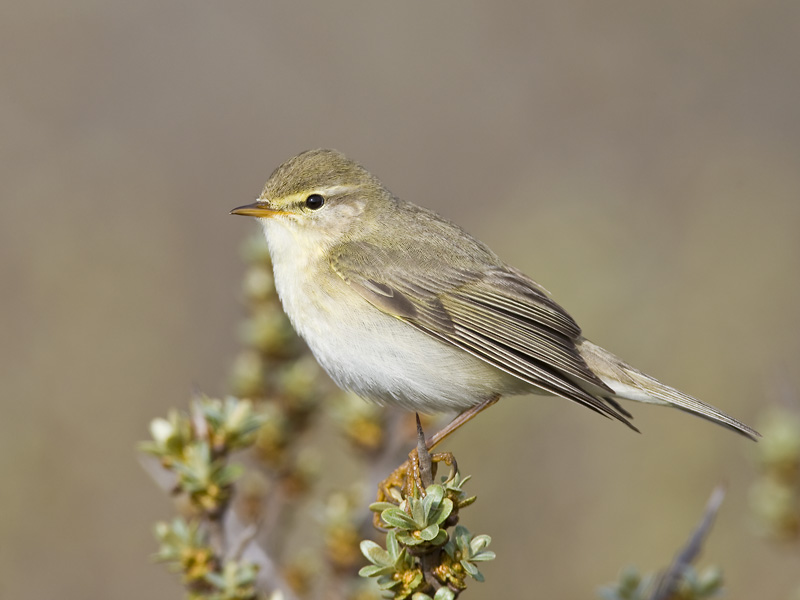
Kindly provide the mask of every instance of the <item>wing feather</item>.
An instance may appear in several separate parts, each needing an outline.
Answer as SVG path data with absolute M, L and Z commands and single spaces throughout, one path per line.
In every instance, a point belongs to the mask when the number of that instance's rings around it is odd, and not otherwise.
M 577 350 L 576 343 L 580 336 L 580 329 L 571 317 L 534 282 L 518 272 L 499 264 L 488 269 L 453 268 L 445 264 L 438 264 L 435 269 L 415 264 L 400 271 L 384 250 L 367 244 L 349 242 L 332 253 L 331 265 L 336 273 L 356 291 L 377 308 L 402 320 L 433 337 L 457 347 L 528 384 L 581 404 L 603 415 L 617 419 L 632 427 L 624 413 L 605 401 L 604 397 L 614 392 L 593 373 Z
M 540 361 L 576 378 L 594 382 L 595 377 L 583 360 L 577 357 L 569 340 L 536 324 L 517 320 L 513 316 L 499 314 L 489 308 L 456 297 L 447 299 L 445 304 L 453 320 L 489 340 L 506 345 L 512 350 L 524 356 Z

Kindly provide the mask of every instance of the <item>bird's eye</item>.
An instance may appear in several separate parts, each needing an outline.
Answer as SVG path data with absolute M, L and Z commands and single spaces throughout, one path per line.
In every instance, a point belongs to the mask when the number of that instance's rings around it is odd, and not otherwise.
M 308 208 L 312 210 L 316 210 L 320 208 L 324 205 L 325 201 L 324 197 L 319 194 L 311 194 L 306 198 L 305 204 Z

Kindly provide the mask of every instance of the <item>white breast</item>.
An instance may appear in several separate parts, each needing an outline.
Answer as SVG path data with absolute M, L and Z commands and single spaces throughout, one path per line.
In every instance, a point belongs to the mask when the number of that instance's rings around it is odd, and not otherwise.
M 273 221 L 262 219 L 273 263 L 276 288 L 285 311 L 294 327 L 307 343 L 317 360 L 339 386 L 352 391 L 364 398 L 381 403 L 398 404 L 408 409 L 423 412 L 460 411 L 498 393 L 519 393 L 527 387 L 518 380 L 459 349 L 435 339 L 408 324 L 377 309 L 355 292 L 333 272 L 324 257 L 299 253 L 291 230 Z

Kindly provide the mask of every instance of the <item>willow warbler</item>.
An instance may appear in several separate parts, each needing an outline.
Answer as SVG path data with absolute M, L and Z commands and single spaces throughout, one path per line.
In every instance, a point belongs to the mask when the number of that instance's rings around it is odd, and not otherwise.
M 727 427 L 755 440 L 758 432 L 713 407 L 652 378 L 583 337 L 577 323 L 539 284 L 504 262 L 484 244 L 436 213 L 395 197 L 373 174 L 335 150 L 317 149 L 292 157 L 273 172 L 255 203 L 233 209 L 232 214 L 257 217 L 263 227 L 272 261 L 276 288 L 286 314 L 322 366 L 338 385 L 366 399 L 425 413 L 448 411 L 467 412 L 505 395 L 527 393 L 558 395 L 629 425 L 630 414 L 617 403 L 621 399 L 676 407 Z

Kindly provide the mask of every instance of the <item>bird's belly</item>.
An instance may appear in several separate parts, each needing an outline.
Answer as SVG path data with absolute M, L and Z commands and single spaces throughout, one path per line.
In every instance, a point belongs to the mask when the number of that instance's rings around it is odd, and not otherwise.
M 427 413 L 464 410 L 496 394 L 522 393 L 530 388 L 523 382 L 456 347 L 431 337 L 407 323 L 384 313 L 367 302 L 340 279 L 318 287 L 311 293 L 291 283 L 281 286 L 280 277 L 276 276 L 276 283 L 284 308 L 295 328 L 305 340 L 318 362 L 339 386 L 377 403 L 399 405 L 407 409 Z
M 356 334 L 350 325 L 340 321 L 330 327 L 332 343 L 309 340 L 309 344 L 316 358 L 338 385 L 368 399 L 381 403 L 400 405 L 408 409 L 423 412 L 459 411 L 475 405 L 496 394 L 503 394 L 524 389 L 522 382 L 463 351 L 433 338 L 402 321 L 384 314 L 369 306 L 375 313 L 371 318 L 362 320 Z

